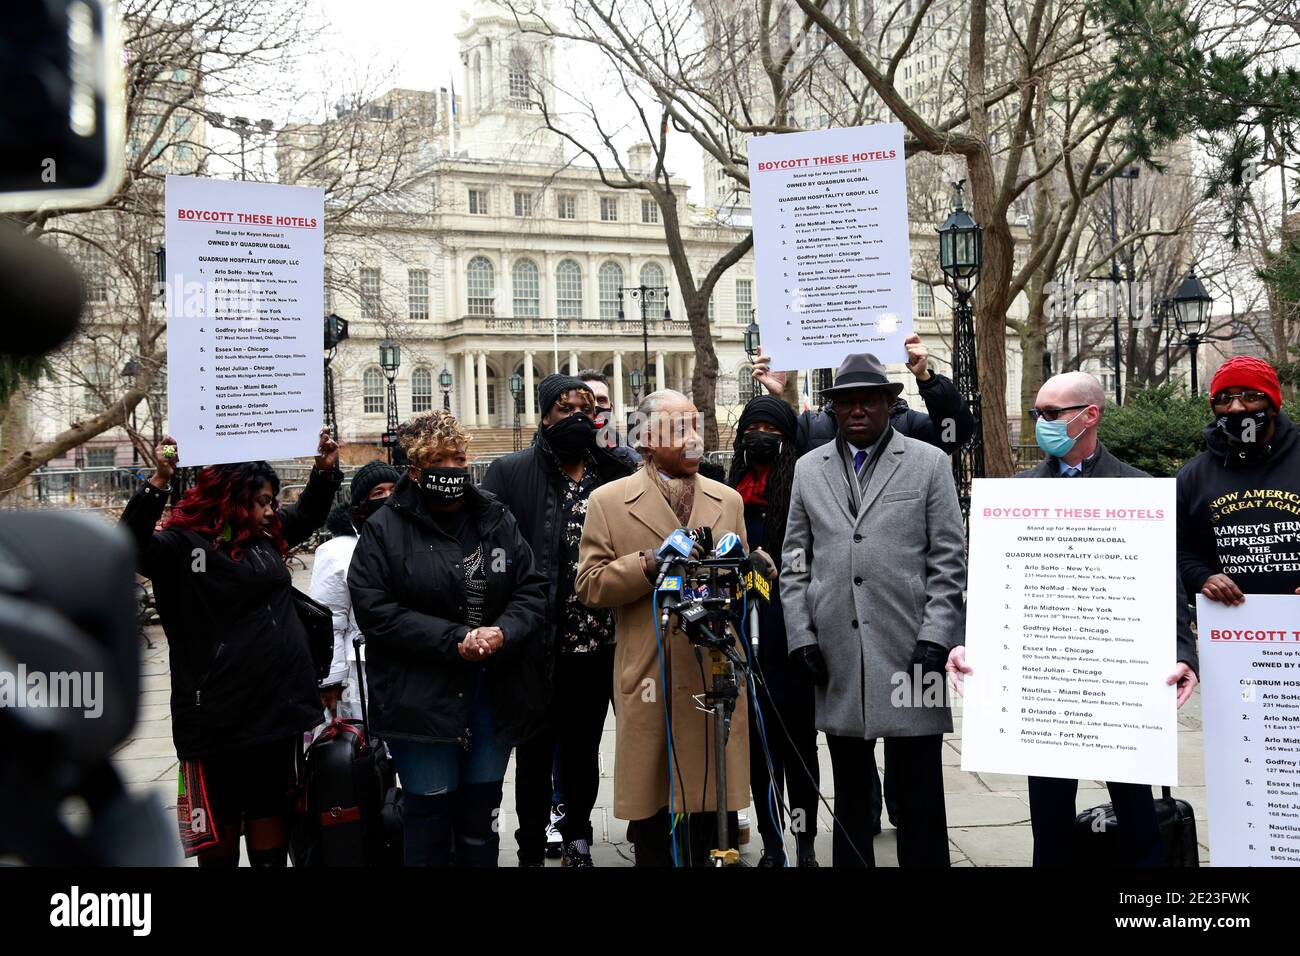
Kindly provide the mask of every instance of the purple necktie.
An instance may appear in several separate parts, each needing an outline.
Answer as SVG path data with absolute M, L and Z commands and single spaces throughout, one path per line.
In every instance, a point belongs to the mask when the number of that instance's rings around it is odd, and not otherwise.
M 855 453 L 854 460 L 855 473 L 860 473 L 860 472 L 867 457 L 867 452 L 863 450 L 860 450 Z

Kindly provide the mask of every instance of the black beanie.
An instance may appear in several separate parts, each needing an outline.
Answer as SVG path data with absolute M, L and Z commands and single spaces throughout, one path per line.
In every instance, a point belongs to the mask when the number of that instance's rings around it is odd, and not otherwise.
M 742 436 L 749 425 L 755 422 L 764 422 L 773 426 L 778 430 L 785 441 L 792 442 L 796 439 L 797 418 L 792 408 L 784 401 L 770 395 L 760 395 L 751 399 L 742 410 L 735 433 L 734 448 L 739 451 Z
M 575 389 L 583 389 L 590 392 L 589 386 L 577 377 L 565 374 L 556 373 L 544 377 L 538 387 L 539 416 L 544 417 L 551 409 L 563 394 Z
M 402 475 L 397 469 L 382 460 L 372 460 L 357 471 L 352 479 L 351 488 L 351 501 L 352 507 L 358 507 L 364 502 L 376 485 L 387 482 L 397 483 Z

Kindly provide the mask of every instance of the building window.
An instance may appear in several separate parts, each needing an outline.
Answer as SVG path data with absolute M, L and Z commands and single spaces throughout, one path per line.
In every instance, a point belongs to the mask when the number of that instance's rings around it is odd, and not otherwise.
M 494 315 L 495 281 L 494 267 L 489 260 L 481 256 L 475 256 L 467 265 L 468 315 L 489 316 Z
M 363 412 L 367 414 L 375 414 L 384 412 L 384 390 L 385 380 L 380 368 L 372 367 L 365 371 L 363 378 Z
M 602 197 L 600 201 L 601 217 L 601 221 L 612 222 L 618 221 L 618 199 L 614 197 Z
M 360 271 L 361 312 L 364 319 L 377 319 L 379 315 L 381 298 L 380 269 L 363 267 Z
M 648 318 L 652 320 L 662 319 L 666 308 L 666 301 L 663 297 L 662 289 L 666 288 L 664 270 L 657 264 L 652 262 L 644 264 L 640 272 L 640 285 L 654 290 L 647 295 L 645 312 Z
M 496 372 L 490 365 L 487 369 L 486 379 L 487 415 L 494 416 L 497 410 L 496 399 Z M 482 415 L 484 411 L 479 400 L 477 387 L 474 396 L 474 403 L 477 414 Z
M 641 203 L 641 208 L 642 222 L 652 224 L 659 222 L 659 208 L 655 200 L 643 199 Z
M 530 92 L 529 76 L 526 70 L 518 68 L 512 68 L 509 72 L 509 94 L 512 99 L 519 100 L 527 100 Z
M 486 190 L 476 189 L 470 189 L 468 192 L 468 212 L 472 215 L 488 215 L 488 195 Z
M 409 319 L 417 321 L 429 319 L 429 301 L 428 270 L 408 270 L 408 285 Z
M 87 456 L 86 463 L 89 468 L 107 467 L 111 467 L 115 466 L 116 450 L 112 447 L 103 447 L 99 448 L 91 448 L 87 449 Z
M 735 320 L 737 324 L 748 325 L 753 319 L 753 281 L 749 279 L 736 279 L 735 284 Z
M 928 283 L 917 283 L 917 315 L 920 317 L 932 317 L 934 314 L 934 298 L 933 287 Z
M 82 269 L 87 303 L 104 303 L 108 302 L 109 278 L 108 261 L 102 250 L 98 246 L 86 244 L 82 257 Z
M 611 261 L 607 261 L 601 265 L 598 272 L 599 304 L 599 315 L 601 320 L 616 320 L 622 304 L 621 297 L 621 290 L 624 279 L 623 269 L 617 264 Z
M 575 261 L 566 259 L 560 262 L 556 269 L 556 294 L 557 316 L 562 319 L 581 319 L 583 315 L 583 301 L 582 272 L 580 267 Z
M 540 315 L 540 292 L 538 267 L 532 260 L 522 259 L 515 262 L 512 271 L 513 301 L 513 316 L 518 317 L 536 317 Z
M 412 413 L 418 413 L 430 411 L 433 406 L 433 379 L 431 371 L 426 368 L 416 368 L 412 376 Z
M 558 209 L 557 214 L 559 219 L 572 220 L 576 220 L 576 196 L 573 194 L 560 194 L 557 200 Z
M 110 365 L 97 359 L 83 368 L 84 384 L 83 408 L 87 414 L 98 414 L 106 409 L 109 400 L 113 379 Z
M 513 193 L 514 201 L 514 215 L 517 217 L 531 217 L 533 213 L 533 198 L 530 193 L 517 191 Z

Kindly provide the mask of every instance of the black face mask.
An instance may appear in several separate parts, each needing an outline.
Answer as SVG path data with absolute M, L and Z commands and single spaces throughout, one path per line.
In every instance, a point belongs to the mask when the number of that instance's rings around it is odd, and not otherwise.
M 745 455 L 745 463 L 758 463 L 765 464 L 774 462 L 781 451 L 783 446 L 783 440 L 779 435 L 754 430 L 743 435 L 741 441 L 741 447 Z
M 375 513 L 387 503 L 387 496 L 383 497 L 365 500 L 352 509 L 352 518 L 354 526 L 358 528 Z
M 1262 409 L 1255 412 L 1226 413 L 1218 416 L 1214 423 L 1215 428 L 1234 444 L 1243 445 L 1257 445 L 1261 436 L 1267 431 L 1270 420 L 1270 409 Z
M 590 417 L 582 413 L 576 413 L 545 427 L 545 435 L 547 442 L 558 457 L 563 460 L 573 460 L 595 446 L 596 428 Z
M 460 500 L 465 494 L 470 482 L 469 468 L 443 467 L 421 468 L 419 488 L 434 503 L 450 503 Z

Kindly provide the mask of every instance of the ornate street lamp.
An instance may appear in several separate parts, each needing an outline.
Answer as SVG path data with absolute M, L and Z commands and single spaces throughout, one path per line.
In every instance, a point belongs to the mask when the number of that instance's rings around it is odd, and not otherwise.
M 521 412 L 522 398 L 524 386 L 524 378 L 516 371 L 509 378 L 508 382 L 510 391 L 513 397 L 514 411 L 513 448 L 517 452 L 522 449 Z
M 387 428 L 382 437 L 382 446 L 388 449 L 389 464 L 394 464 L 394 449 L 397 445 L 398 413 L 395 380 L 400 364 L 400 346 L 390 338 L 384 338 L 379 347 L 380 365 L 388 381 L 387 402 Z
M 1211 336 L 1207 335 L 1211 316 L 1212 298 L 1196 275 L 1193 265 L 1176 290 L 1171 300 L 1175 321 L 1179 331 L 1185 337 L 1191 360 L 1191 391 L 1198 395 L 1198 375 L 1197 352 L 1200 344 Z
M 331 437 L 337 441 L 338 437 L 336 410 L 336 396 L 331 363 L 340 342 L 348 338 L 348 322 L 337 314 L 331 313 L 323 317 L 324 355 L 325 425 L 329 428 Z
M 982 413 L 978 377 L 978 363 L 971 296 L 979 281 L 982 262 L 982 229 L 963 205 L 963 180 L 954 183 L 954 208 L 945 223 L 938 229 L 940 267 L 944 276 L 945 285 L 954 296 L 952 369 L 954 385 L 968 403 L 975 425 L 971 439 L 953 454 L 953 469 L 963 514 L 969 516 L 971 480 L 984 476 L 984 455 Z
M 664 302 L 663 321 L 672 321 L 668 308 L 669 286 L 649 286 L 641 285 L 636 287 L 619 287 L 618 294 L 619 303 L 618 318 L 624 320 L 622 304 L 625 295 L 629 295 L 635 300 L 639 300 L 643 335 L 643 369 L 648 369 L 650 364 L 648 360 L 648 302 Z M 662 375 L 662 369 L 658 373 Z
M 754 318 L 757 310 L 751 310 L 751 321 L 744 331 L 743 336 L 744 349 L 752 366 L 761 352 L 760 339 L 760 330 Z M 751 379 L 751 398 L 760 394 L 760 387 L 757 379 Z
M 450 407 L 449 401 L 449 397 L 453 384 L 453 377 L 451 372 L 444 366 L 439 375 L 439 383 L 443 396 L 443 409 L 449 411 Z
M 629 373 L 629 383 L 634 395 L 634 401 L 639 403 L 640 393 L 643 382 L 643 374 L 641 370 L 637 368 L 633 368 Z

